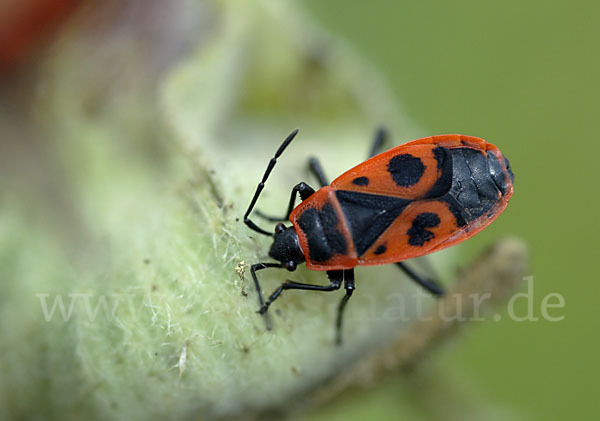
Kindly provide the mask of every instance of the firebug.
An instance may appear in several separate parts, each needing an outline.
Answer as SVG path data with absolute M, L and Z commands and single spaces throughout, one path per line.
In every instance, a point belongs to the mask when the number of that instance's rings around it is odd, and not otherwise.
M 342 318 L 345 306 L 355 289 L 354 268 L 358 265 L 395 264 L 416 282 L 435 296 L 443 296 L 444 290 L 435 281 L 417 275 L 403 261 L 443 249 L 468 239 L 490 224 L 506 207 L 513 193 L 513 175 L 508 161 L 496 146 L 476 137 L 461 135 L 438 135 L 412 141 L 378 154 L 386 135 L 384 129 L 378 129 L 369 158 L 329 183 L 318 160 L 312 157 L 308 166 L 322 186 L 316 191 L 303 181 L 293 187 L 286 214 L 282 217 L 271 217 L 256 211 L 257 215 L 276 224 L 273 233 L 258 227 L 249 217 L 277 160 L 298 133 L 295 129 L 282 143 L 269 163 L 244 216 L 244 223 L 254 231 L 274 238 L 268 255 L 279 263 L 264 262 L 251 265 L 251 273 L 258 295 L 260 307 L 259 312 L 264 315 L 270 330 L 267 308 L 286 290 L 295 289 L 318 291 L 335 291 L 344 286 L 345 294 L 338 307 L 336 326 L 336 343 L 341 343 Z M 266 268 L 283 268 L 293 272 L 303 262 L 309 270 L 326 271 L 329 285 L 318 285 L 287 281 L 281 284 L 265 302 L 256 272 Z M 303 202 L 295 206 L 298 193 Z M 281 221 L 289 220 L 292 226 L 285 226 Z

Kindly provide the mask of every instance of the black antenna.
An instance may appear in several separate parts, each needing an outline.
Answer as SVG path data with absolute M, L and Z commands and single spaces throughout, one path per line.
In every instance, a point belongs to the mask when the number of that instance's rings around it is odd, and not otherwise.
M 270 160 L 261 182 L 258 185 L 256 191 L 244 216 L 244 223 L 251 229 L 262 234 L 269 236 L 273 236 L 273 233 L 266 231 L 259 227 L 252 221 L 248 217 L 252 211 L 264 187 L 266 181 L 274 167 L 278 159 L 286 148 L 298 133 L 298 129 L 296 129 L 290 133 L 280 146 L 271 160 Z

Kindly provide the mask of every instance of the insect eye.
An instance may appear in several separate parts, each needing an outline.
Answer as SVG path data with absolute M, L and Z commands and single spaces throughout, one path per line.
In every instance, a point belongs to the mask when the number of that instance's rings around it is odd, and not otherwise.
M 286 263 L 284 265 L 287 270 L 291 272 L 291 271 L 295 271 L 297 266 L 295 261 L 290 261 Z
M 282 223 L 278 223 L 275 227 L 275 233 L 278 234 L 282 233 L 286 229 L 284 224 Z

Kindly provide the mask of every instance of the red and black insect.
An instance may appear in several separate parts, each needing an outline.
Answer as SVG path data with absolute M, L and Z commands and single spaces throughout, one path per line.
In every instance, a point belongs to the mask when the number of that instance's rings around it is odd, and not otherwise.
M 340 344 L 343 309 L 355 288 L 354 267 L 358 265 L 375 265 L 395 263 L 411 278 L 435 296 L 441 296 L 444 290 L 434 281 L 421 277 L 407 267 L 402 261 L 437 251 L 466 240 L 490 224 L 506 207 L 513 193 L 513 175 L 508 161 L 495 146 L 479 138 L 461 135 L 439 135 L 415 140 L 376 155 L 384 141 L 385 133 L 381 128 L 376 135 L 369 159 L 346 172 L 329 184 L 318 161 L 312 157 L 308 166 L 322 186 L 317 192 L 303 181 L 293 187 L 286 215 L 281 218 L 266 216 L 257 210 L 256 214 L 272 222 L 289 220 L 293 226 L 287 227 L 278 222 L 273 233 L 261 229 L 249 217 L 277 160 L 299 131 L 295 129 L 281 145 L 270 162 L 244 216 L 244 222 L 255 231 L 275 238 L 268 254 L 280 263 L 258 263 L 251 266 L 251 272 L 258 294 L 261 314 L 266 315 L 268 308 L 284 290 L 293 289 L 320 291 L 337 291 L 343 283 L 346 292 L 339 305 L 336 324 L 336 342 Z M 330 285 L 317 285 L 286 281 L 264 302 L 256 271 L 268 268 L 283 268 L 293 272 L 300 263 L 305 263 L 310 270 L 327 271 Z M 295 208 L 296 194 L 301 196 L 302 202 Z

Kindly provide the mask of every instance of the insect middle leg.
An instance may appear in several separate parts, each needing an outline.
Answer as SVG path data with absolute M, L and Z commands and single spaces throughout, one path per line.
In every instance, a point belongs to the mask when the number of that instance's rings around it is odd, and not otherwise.
M 250 269 L 251 275 L 253 279 L 259 300 L 259 304 L 261 308 L 265 305 L 265 302 L 263 296 L 261 287 L 256 274 L 256 271 L 268 268 L 282 268 L 282 264 L 274 263 L 264 262 L 266 263 L 259 263 L 251 265 Z M 267 329 L 270 330 L 271 328 L 271 322 L 268 314 L 264 314 L 265 321 Z
M 370 158 L 380 153 L 388 134 L 386 129 L 383 126 L 377 129 L 371 145 L 369 153 L 368 158 Z M 324 172 L 319 160 L 315 157 L 311 157 L 309 160 L 309 169 L 312 174 L 316 177 L 322 187 L 330 184 Z
M 269 306 L 279 297 L 284 290 L 294 289 L 327 292 L 338 290 L 340 288 L 344 278 L 344 270 L 337 270 L 335 271 L 327 271 L 327 274 L 330 281 L 330 285 L 318 285 L 294 282 L 295 281 L 287 281 L 283 283 L 271 294 L 269 298 L 261 307 L 259 311 L 260 314 L 265 314 L 268 310 Z
M 376 131 L 375 135 L 373 139 L 369 153 L 368 158 L 370 158 L 382 152 L 383 147 L 387 139 L 388 135 L 387 129 L 381 125 Z
M 354 269 L 353 269 L 343 271 L 344 281 L 344 287 L 346 292 L 339 305 L 338 308 L 336 323 L 336 344 L 341 346 L 342 339 L 343 313 L 346 305 L 349 299 L 352 295 L 355 289 Z

